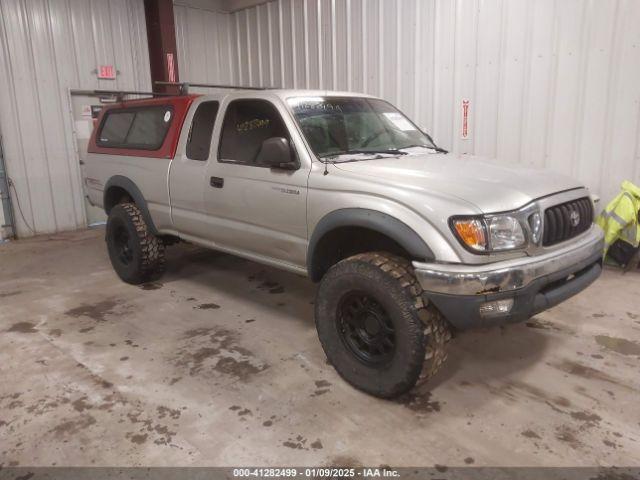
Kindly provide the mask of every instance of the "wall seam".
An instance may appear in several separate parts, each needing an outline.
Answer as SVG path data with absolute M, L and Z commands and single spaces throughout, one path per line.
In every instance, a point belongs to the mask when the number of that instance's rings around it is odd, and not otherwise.
M 550 145 L 554 137 L 553 135 L 554 131 L 552 127 L 554 123 L 555 111 L 555 102 L 557 91 L 557 76 L 559 61 L 559 53 L 558 49 L 560 21 L 557 14 L 557 8 L 559 0 L 555 0 L 553 10 L 554 16 L 553 39 L 551 43 L 551 54 L 553 59 L 553 63 L 549 73 L 550 92 L 549 96 L 550 100 L 548 103 L 545 130 L 543 166 L 546 166 L 550 155 Z
M 607 150 L 610 154 L 611 146 L 610 144 L 612 124 L 611 119 L 615 113 L 615 104 L 612 102 L 611 95 L 617 85 L 618 78 L 617 69 L 618 65 L 614 66 L 614 60 L 616 60 L 616 52 L 615 48 L 618 40 L 619 30 L 618 28 L 620 19 L 620 0 L 616 0 L 615 5 L 614 26 L 610 40 L 610 48 L 611 54 L 609 58 L 607 85 L 607 91 L 605 111 L 604 113 L 605 117 L 604 126 L 605 124 L 603 147 L 602 145 L 600 168 L 600 181 L 599 190 L 603 191 L 605 183 L 609 179 L 604 169 L 608 166 L 607 157 Z
M 525 136 L 527 132 L 528 123 L 529 103 L 530 81 L 533 52 L 532 54 L 532 37 L 535 26 L 535 15 L 531 15 L 532 6 L 533 2 L 528 2 L 527 4 L 525 17 L 527 21 L 524 55 L 523 80 L 523 87 L 521 97 L 521 102 L 522 108 L 519 135 L 518 162 L 522 164 L 523 160 L 524 150 L 526 145 Z
M 501 97 L 504 90 L 503 86 L 504 76 L 503 68 L 504 70 L 505 43 L 506 29 L 505 25 L 506 21 L 508 0 L 503 0 L 501 4 L 500 37 L 498 57 L 498 79 L 496 95 L 496 111 L 495 128 L 494 151 L 494 155 L 497 159 L 499 157 L 500 133 L 500 109 L 502 104 Z
M 36 77 L 37 75 L 35 65 L 35 53 L 33 45 L 33 41 L 27 13 L 25 9 L 24 13 L 25 25 L 25 31 L 30 54 L 30 70 L 36 91 L 34 97 L 36 101 L 38 116 L 38 122 L 40 126 L 41 136 L 41 145 L 47 171 L 49 196 L 51 201 L 51 208 L 53 215 L 54 232 L 59 232 L 57 215 L 53 190 L 51 183 L 52 178 L 51 173 L 51 168 L 47 154 L 46 156 L 47 148 L 44 132 L 44 125 L 41 113 L 42 111 L 42 106 L 39 89 L 37 83 Z M 34 218 L 34 223 L 33 228 L 37 231 Z
M 303 30 L 304 46 L 305 70 L 305 88 L 310 89 L 310 72 L 309 49 L 309 35 L 307 27 L 309 25 L 308 12 L 308 2 L 304 0 L 303 7 L 303 22 L 304 26 Z
M 383 69 L 384 62 L 383 45 L 384 45 L 383 14 L 382 0 L 378 0 L 378 7 L 377 11 L 378 15 L 378 64 L 377 68 L 378 78 L 378 96 L 382 97 L 383 95 L 384 80 Z
M 589 63 L 589 52 L 591 43 L 590 34 L 590 24 L 587 20 L 587 11 L 592 7 L 592 1 L 589 0 L 583 9 L 581 23 L 580 55 L 579 64 L 579 79 L 577 97 L 577 104 L 575 109 L 574 122 L 575 131 L 572 140 L 571 168 L 571 172 L 574 177 L 579 170 L 579 164 L 578 153 L 580 149 L 584 119 L 583 117 L 586 91 L 586 73 Z
M 353 74 L 352 69 L 352 39 L 351 16 L 351 7 L 352 5 L 351 0 L 346 0 L 346 16 L 345 20 L 346 26 L 346 47 L 347 69 L 346 76 L 347 74 L 347 90 L 352 92 L 352 78 Z
M 332 67 L 332 89 L 335 90 L 337 89 L 337 56 L 336 33 L 336 15 L 335 0 L 331 0 L 331 43 Z
M 323 66 L 323 42 L 322 19 L 322 13 L 321 0 L 317 0 L 316 6 L 317 10 L 317 18 L 318 40 L 317 44 L 318 62 L 318 66 L 319 88 L 323 88 L 324 82 L 324 74 L 322 66 Z
M 281 87 L 286 88 L 285 70 L 284 53 L 284 49 L 283 28 L 283 23 L 282 0 L 277 1 L 278 7 L 278 14 L 279 36 L 280 60 L 281 82 Z
M 62 129 L 66 136 L 64 143 L 64 147 L 67 160 L 65 164 L 67 171 L 69 182 L 72 190 L 69 193 L 71 198 L 72 210 L 74 222 L 77 227 L 78 213 L 75 195 L 73 177 L 77 177 L 77 172 L 72 170 L 70 160 L 76 156 L 69 151 L 68 139 L 72 132 L 68 132 L 66 127 L 67 123 L 65 120 L 66 116 L 62 107 L 67 104 L 67 92 L 62 96 L 63 90 L 60 81 L 55 44 L 51 27 L 51 21 L 47 21 L 47 36 L 49 40 L 49 48 L 52 55 L 52 59 L 54 63 L 55 75 L 55 82 L 58 100 L 57 105 L 58 114 L 62 125 Z M 50 0 L 46 0 L 47 15 L 52 18 L 50 7 Z M 82 183 L 78 184 L 82 189 Z M 86 220 L 86 211 L 84 217 Z
M 18 141 L 22 159 L 26 158 L 26 153 L 24 143 L 24 138 L 21 127 L 15 91 L 15 83 L 11 73 L 15 68 L 12 61 L 8 34 L 5 22 L 6 15 L 4 13 L 0 18 L 3 23 L 3 27 L 5 52 L 5 57 L 9 67 L 7 72 L 8 80 L 10 84 L 11 100 L 15 127 L 18 134 Z M 26 162 L 22 163 L 23 176 L 27 192 L 27 198 L 31 222 L 31 228 L 37 231 L 33 209 L 32 196 L 32 191 L 26 166 Z M 3 148 L 3 152 L 5 161 L 5 173 L 10 179 L 11 173 L 6 148 Z M 30 229 L 30 226 L 25 223 L 25 221 L 17 216 L 16 219 L 16 231 L 20 221 L 24 224 L 26 229 Z M 14 195 L 19 202 L 18 194 L 14 184 Z M 4 6 L 0 1 L 0 14 Z M 13 232 L 18 236 L 19 232 Z
M 298 77 L 298 70 L 296 50 L 297 50 L 296 41 L 295 34 L 296 36 L 295 25 L 295 9 L 293 6 L 293 0 L 289 0 L 291 8 L 290 9 L 290 35 L 291 33 L 290 44 L 291 58 L 292 72 L 293 88 L 297 88 L 298 82 L 297 75 Z

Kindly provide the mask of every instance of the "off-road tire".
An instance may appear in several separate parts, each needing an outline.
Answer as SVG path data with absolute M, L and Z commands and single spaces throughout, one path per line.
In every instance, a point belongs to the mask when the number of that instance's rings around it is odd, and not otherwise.
M 115 271 L 124 282 L 135 285 L 145 283 L 160 278 L 165 270 L 164 244 L 161 240 L 150 232 L 141 212 L 134 203 L 122 203 L 112 207 L 107 221 L 106 234 L 106 239 L 110 260 Z M 127 240 L 127 253 L 123 254 L 119 239 L 125 236 Z M 124 261 L 123 257 L 127 257 L 128 261 Z
M 452 336 L 449 324 L 433 305 L 425 303 L 422 295 L 423 291 L 415 276 L 411 261 L 385 252 L 372 252 L 353 256 L 339 262 L 329 270 L 320 283 L 315 304 L 315 322 L 320 341 L 329 361 L 346 381 L 362 391 L 381 398 L 394 398 L 407 392 L 415 386 L 418 381 L 425 382 L 434 376 L 446 359 L 445 345 Z M 384 365 L 368 365 L 356 356 L 344 341 L 344 329 L 339 318 L 343 299 L 353 291 L 362 292 L 379 303 L 392 324 L 395 343 L 391 359 Z

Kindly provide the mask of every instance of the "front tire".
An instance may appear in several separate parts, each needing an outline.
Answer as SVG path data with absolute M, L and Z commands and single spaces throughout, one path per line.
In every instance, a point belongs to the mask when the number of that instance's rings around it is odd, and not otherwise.
M 320 341 L 329 361 L 344 379 L 358 389 L 375 396 L 385 398 L 394 398 L 410 390 L 419 380 L 426 381 L 434 375 L 446 359 L 445 345 L 451 336 L 449 327 L 443 316 L 431 305 L 425 305 L 422 295 L 423 291 L 415 277 L 411 263 L 406 259 L 383 252 L 375 252 L 356 255 L 343 260 L 332 267 L 321 281 L 315 305 L 316 325 Z
M 124 282 L 137 285 L 159 278 L 164 272 L 165 265 L 164 248 L 162 241 L 150 232 L 140 210 L 135 204 L 129 203 L 115 205 L 110 211 L 106 228 L 106 239 L 110 260 L 115 271 Z

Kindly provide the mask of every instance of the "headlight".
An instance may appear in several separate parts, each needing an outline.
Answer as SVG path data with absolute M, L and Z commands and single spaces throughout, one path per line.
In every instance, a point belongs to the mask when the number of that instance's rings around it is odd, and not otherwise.
M 526 239 L 524 231 L 518 219 L 513 216 L 507 215 L 492 215 L 483 217 L 453 218 L 451 221 L 451 225 L 456 235 L 463 245 L 472 251 L 481 252 L 499 251 L 516 249 L 526 244 Z
M 517 248 L 525 244 L 525 237 L 524 232 L 519 222 L 516 218 L 509 216 L 496 216 L 487 218 L 489 233 L 490 246 L 491 250 L 508 250 Z

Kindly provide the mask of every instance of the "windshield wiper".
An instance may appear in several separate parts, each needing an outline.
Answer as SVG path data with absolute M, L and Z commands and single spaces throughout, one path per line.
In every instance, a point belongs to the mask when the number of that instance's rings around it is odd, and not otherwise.
M 334 152 L 321 155 L 320 154 L 320 158 L 334 158 L 341 155 L 356 154 L 370 154 L 374 155 L 378 154 L 399 155 L 405 155 L 409 154 L 398 149 L 376 149 L 372 150 L 358 149 L 354 149 L 352 150 L 347 150 L 338 152 Z
M 400 155 L 404 155 L 408 154 L 398 149 L 384 149 L 366 150 L 362 149 L 362 150 L 357 149 L 355 150 L 350 150 L 344 153 L 349 153 L 370 154 L 368 153 L 375 154 L 379 154 Z
M 413 148 L 417 147 L 421 147 L 429 149 L 434 150 L 439 153 L 448 153 L 448 151 L 439 147 L 435 145 L 419 144 L 411 144 L 413 145 L 409 145 L 401 147 L 401 149 Z

